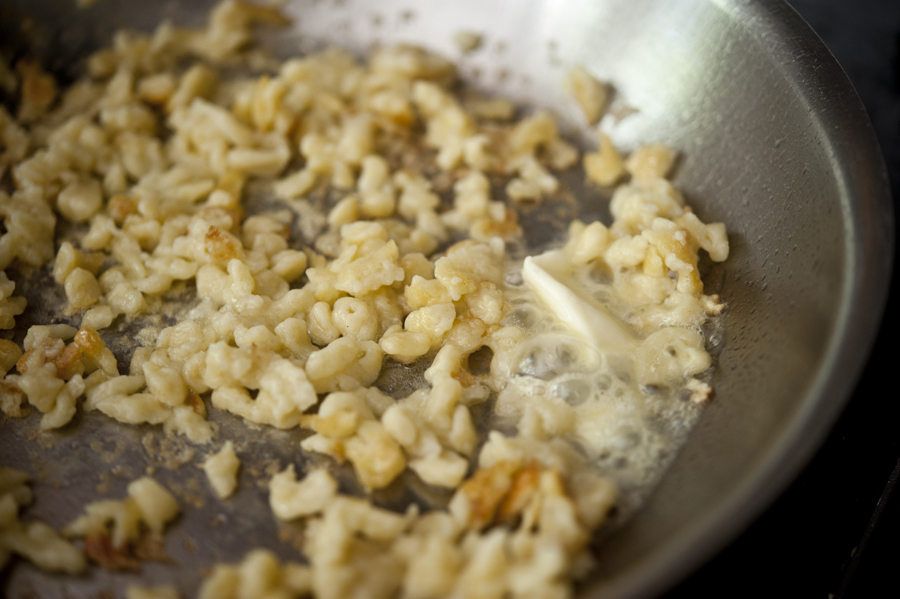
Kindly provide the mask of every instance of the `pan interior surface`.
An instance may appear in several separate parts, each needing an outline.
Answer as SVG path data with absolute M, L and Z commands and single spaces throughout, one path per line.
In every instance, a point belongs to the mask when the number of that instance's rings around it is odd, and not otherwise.
M 727 543 L 784 488 L 814 451 L 849 395 L 875 334 L 886 294 L 891 253 L 890 208 L 886 179 L 875 139 L 863 108 L 842 71 L 823 45 L 793 11 L 780 1 L 692 0 L 675 3 L 658 0 L 541 0 L 380 1 L 289 1 L 284 10 L 295 20 L 290 30 L 265 35 L 262 42 L 279 52 L 308 51 L 335 44 L 361 53 L 377 44 L 404 42 L 422 45 L 457 60 L 466 83 L 527 105 L 553 109 L 571 135 L 587 144 L 596 143 L 560 85 L 565 70 L 578 63 L 615 87 L 615 103 L 635 109 L 619 120 L 609 114 L 600 126 L 625 150 L 661 140 L 682 154 L 675 182 L 704 221 L 727 223 L 732 252 L 727 262 L 714 271 L 711 293 L 720 293 L 728 305 L 724 343 L 714 381 L 716 396 L 655 494 L 635 518 L 604 540 L 598 552 L 599 570 L 579 588 L 583 597 L 645 597 L 660 593 Z M 31 39 L 59 73 L 78 68 L 71 60 L 104 43 L 117 27 L 149 30 L 163 17 L 181 24 L 201 24 L 213 2 L 167 3 L 102 0 L 84 11 L 52 0 L 0 1 L 0 32 L 16 28 L 21 14 L 32 18 Z M 474 31 L 484 38 L 481 50 L 463 55 L 452 40 L 457 31 Z M 603 213 L 604 206 L 581 205 L 582 211 Z

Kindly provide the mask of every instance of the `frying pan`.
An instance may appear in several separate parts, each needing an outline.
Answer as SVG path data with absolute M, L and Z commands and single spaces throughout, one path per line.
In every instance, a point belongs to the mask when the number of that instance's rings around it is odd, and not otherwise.
M 597 542 L 598 571 L 579 588 L 579 596 L 613 598 L 654 597 L 675 583 L 730 541 L 783 490 L 816 449 L 849 396 L 877 330 L 889 280 L 892 238 L 888 185 L 877 143 L 862 105 L 837 63 L 796 13 L 780 0 L 567 0 L 471 0 L 416 2 L 409 0 L 297 0 L 285 6 L 295 19 L 290 31 L 268 34 L 264 43 L 279 51 L 305 51 L 336 43 L 362 53 L 373 44 L 403 41 L 423 45 L 459 60 L 462 76 L 476 88 L 555 111 L 570 134 L 588 144 L 591 138 L 559 84 L 566 67 L 579 63 L 615 86 L 615 102 L 632 114 L 603 124 L 614 143 L 628 150 L 640 143 L 663 141 L 681 150 L 676 182 L 703 220 L 727 222 L 732 253 L 710 283 L 729 303 L 715 383 L 716 397 L 656 490 L 636 517 Z M 190 447 L 172 445 L 149 429 L 123 429 L 99 418 L 80 416 L 76 424 L 55 435 L 34 435 L 34 428 L 0 424 L 0 460 L 35 473 L 37 501 L 29 513 L 60 527 L 102 492 L 121 497 L 126 483 L 149 463 L 182 500 L 183 517 L 167 535 L 166 550 L 175 563 L 146 565 L 141 579 L 171 581 L 192 595 L 205 568 L 215 561 L 237 561 L 248 548 L 266 542 L 283 555 L 295 557 L 290 526 L 277 529 L 267 514 L 266 491 L 255 483 L 273 462 L 297 460 L 292 434 L 261 429 L 247 446 L 253 450 L 241 477 L 242 491 L 231 504 L 215 504 L 191 462 Z M 206 0 L 178 3 L 104 0 L 84 11 L 59 0 L 1 0 L 1 39 L 13 40 L 25 18 L 27 39 L 57 73 L 75 73 L 79 59 L 121 26 L 148 30 L 164 16 L 182 24 L 201 24 L 212 2 Z M 130 577 L 97 571 L 77 581 L 45 575 L 22 563 L 5 575 L 7 596 L 85 597 L 105 590 L 119 595 Z M 462 56 L 452 41 L 457 31 L 481 32 L 485 41 L 481 50 Z M 584 190 L 582 214 L 603 214 L 601 200 Z M 224 437 L 244 426 L 218 414 Z

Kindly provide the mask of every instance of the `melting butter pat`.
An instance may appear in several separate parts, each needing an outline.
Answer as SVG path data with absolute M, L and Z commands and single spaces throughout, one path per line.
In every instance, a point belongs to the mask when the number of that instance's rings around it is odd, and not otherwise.
M 611 350 L 634 349 L 638 341 L 625 325 L 600 304 L 579 294 L 571 276 L 574 265 L 561 251 L 555 250 L 525 259 L 522 273 L 526 284 L 545 305 L 548 311 L 596 350 Z

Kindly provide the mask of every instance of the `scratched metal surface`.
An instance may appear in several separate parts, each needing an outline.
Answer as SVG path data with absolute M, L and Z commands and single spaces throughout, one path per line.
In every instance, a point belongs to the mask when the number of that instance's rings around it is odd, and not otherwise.
M 855 93 L 826 49 L 787 6 L 777 0 L 597 1 L 508 0 L 420 1 L 309 0 L 286 3 L 296 22 L 291 31 L 265 35 L 265 42 L 276 48 L 306 51 L 334 42 L 361 52 L 377 42 L 417 42 L 459 60 L 462 76 L 472 85 L 555 110 L 573 136 L 591 141 L 558 85 L 565 68 L 580 62 L 615 85 L 617 101 L 639 110 L 618 123 L 603 123 L 613 140 L 626 149 L 643 142 L 666 141 L 683 151 L 676 181 L 704 219 L 728 223 L 733 254 L 714 282 L 729 301 L 726 345 L 715 380 L 717 397 L 644 512 L 605 541 L 599 553 L 601 570 L 579 590 L 583 597 L 650 597 L 693 569 L 735 535 L 785 486 L 819 443 L 847 396 L 878 322 L 886 287 L 891 238 L 887 185 L 874 137 Z M 225 414 L 213 413 L 224 438 L 236 438 L 244 460 L 239 494 L 228 503 L 213 499 L 197 466 L 204 449 L 168 439 L 154 427 L 120 427 L 96 415 L 81 415 L 63 432 L 36 434 L 36 419 L 0 423 L 0 461 L 33 472 L 37 501 L 28 513 L 60 527 L 98 495 L 120 497 L 128 480 L 149 468 L 179 495 L 184 513 L 165 536 L 170 563 L 147 563 L 139 579 L 174 582 L 190 597 L 213 561 L 235 561 L 249 548 L 263 544 L 294 558 L 298 530 L 274 524 L 262 482 L 275 463 L 305 463 L 296 446 L 303 433 L 247 428 Z M 29 33 L 60 71 L 78 69 L 77 58 L 121 25 L 147 29 L 163 15 L 181 23 L 200 24 L 211 2 L 162 3 L 103 0 L 84 12 L 54 0 L 1 0 L 0 33 L 18 30 L 22 12 L 34 15 Z M 125 583 L 136 578 L 95 570 L 77 579 L 42 574 L 20 563 L 5 574 L 4 591 L 10 597 L 122 597 Z M 484 49 L 461 57 L 451 38 L 459 29 L 484 33 Z M 582 215 L 605 214 L 604 200 L 572 183 Z M 35 295 L 49 300 L 38 316 L 46 318 L 60 294 L 35 284 Z M 341 478 L 346 490 L 354 491 L 351 477 Z

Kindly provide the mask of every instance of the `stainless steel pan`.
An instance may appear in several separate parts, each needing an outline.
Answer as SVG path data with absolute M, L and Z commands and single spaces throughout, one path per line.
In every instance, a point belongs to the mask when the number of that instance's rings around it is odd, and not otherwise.
M 474 86 L 557 111 L 575 135 L 590 139 L 558 85 L 565 68 L 578 62 L 614 84 L 618 103 L 638 110 L 608 130 L 616 143 L 628 148 L 642 142 L 664 141 L 683 151 L 676 181 L 705 220 L 728 223 L 733 254 L 715 278 L 729 304 L 724 345 L 715 379 L 716 398 L 658 489 L 638 516 L 599 544 L 600 570 L 580 589 L 581 597 L 649 597 L 661 593 L 733 539 L 790 481 L 820 443 L 850 393 L 878 327 L 889 279 L 892 239 L 888 186 L 876 140 L 860 101 L 835 60 L 803 21 L 781 0 L 567 0 L 483 0 L 431 1 L 297 0 L 285 7 L 296 19 L 292 31 L 268 36 L 266 42 L 285 49 L 302 36 L 307 48 L 336 43 L 362 52 L 373 43 L 404 41 L 422 44 L 461 60 L 463 74 Z M 100 487 L 123 488 L 129 469 L 155 455 L 161 478 L 181 486 L 201 504 L 212 501 L 191 465 L 167 470 L 165 459 L 178 461 L 178 448 L 159 448 L 161 438 L 143 430 L 122 431 L 84 417 L 72 431 L 30 442 L 0 424 L 0 460 L 39 472 L 35 514 L 59 526 L 72 518 Z M 75 59 L 121 26 L 149 29 L 162 16 L 199 25 L 211 3 L 206 0 L 178 3 L 103 0 L 84 12 L 57 0 L 1 0 L 0 21 L 4 39 L 10 39 L 25 14 L 31 17 L 29 36 L 57 68 L 77 68 Z M 220 510 L 225 526 L 213 527 L 207 511 L 189 509 L 168 537 L 167 550 L 178 565 L 149 565 L 142 576 L 175 581 L 187 591 L 195 590 L 201 571 L 214 560 L 237 559 L 246 549 L 267 539 L 290 555 L 268 518 L 254 517 L 266 507 L 265 491 L 250 484 L 236 503 Z M 84 596 L 104 589 L 121 592 L 126 578 L 97 573 L 77 582 L 40 574 L 24 565 L 6 576 L 7 594 L 24 597 L 32 587 L 40 597 Z M 269 460 L 290 458 L 291 434 L 266 431 L 247 470 L 264 469 Z M 461 57 L 452 37 L 459 30 L 482 32 L 485 42 L 481 51 Z M 97 440 L 95 449 L 78 444 L 85 431 Z M 584 212 L 604 211 L 585 195 Z

